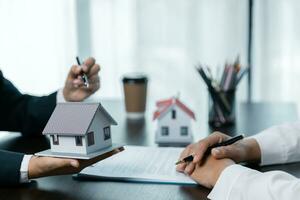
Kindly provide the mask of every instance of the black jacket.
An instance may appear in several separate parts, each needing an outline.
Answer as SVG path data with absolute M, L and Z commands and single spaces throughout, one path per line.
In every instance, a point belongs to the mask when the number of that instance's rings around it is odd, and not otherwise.
M 55 107 L 56 103 L 56 92 L 48 96 L 38 97 L 33 96 L 29 95 L 21 94 L 11 82 L 4 78 L 0 70 L 0 131 L 10 131 L 21 132 L 23 135 L 28 136 L 36 134 L 40 134 L 45 126 L 51 114 Z M 0 150 L 0 185 L 13 185 L 19 183 L 20 175 L 20 168 L 21 164 L 24 154 Z

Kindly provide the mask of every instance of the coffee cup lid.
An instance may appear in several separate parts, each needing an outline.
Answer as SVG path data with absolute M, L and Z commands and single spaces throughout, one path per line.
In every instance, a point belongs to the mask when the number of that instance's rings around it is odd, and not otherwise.
M 148 80 L 147 76 L 145 74 L 135 73 L 133 74 L 128 74 L 124 75 L 122 80 L 124 84 L 125 83 L 146 83 Z

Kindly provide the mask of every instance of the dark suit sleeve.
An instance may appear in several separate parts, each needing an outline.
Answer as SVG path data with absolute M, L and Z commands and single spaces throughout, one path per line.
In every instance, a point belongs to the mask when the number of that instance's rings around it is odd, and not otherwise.
M 0 164 L 1 162 L 0 171 L 0 185 L 4 185 L 9 186 L 18 184 L 20 180 L 20 169 L 21 163 L 23 159 L 24 154 L 19 153 L 0 150 Z
M 0 130 L 7 131 L 11 131 L 20 132 L 25 136 L 41 134 L 51 114 L 55 107 L 56 103 L 56 93 L 50 94 L 49 96 L 37 97 L 34 96 L 21 94 L 12 83 L 3 77 L 0 70 Z M 21 163 L 23 159 L 24 154 L 19 153 L 0 150 L 0 185 L 14 185 L 19 183 L 20 177 L 20 169 Z
M 42 131 L 51 115 L 51 114 L 55 107 L 56 103 L 56 92 L 51 94 L 47 96 L 37 97 L 20 93 L 12 83 L 6 79 L 0 76 L 0 130 L 21 132 L 25 136 L 36 134 L 41 134 Z

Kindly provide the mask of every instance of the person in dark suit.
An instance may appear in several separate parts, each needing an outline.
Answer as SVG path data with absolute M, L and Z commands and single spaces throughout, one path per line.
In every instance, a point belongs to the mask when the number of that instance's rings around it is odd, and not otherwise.
M 20 132 L 25 136 L 30 136 L 40 134 L 45 126 L 50 116 L 56 105 L 57 98 L 63 99 L 66 101 L 82 101 L 99 89 L 100 85 L 98 73 L 100 70 L 100 66 L 96 63 L 94 58 L 88 58 L 84 63 L 82 68 L 76 65 L 73 65 L 67 77 L 64 88 L 47 96 L 38 97 L 20 93 L 18 89 L 8 80 L 3 75 L 0 69 L 0 131 L 9 131 Z M 19 153 L 0 150 L 0 185 L 13 185 L 26 182 L 30 179 L 52 175 L 72 173 L 80 171 L 81 169 L 90 164 L 116 153 L 117 152 L 112 152 L 93 160 L 87 161 L 83 161 L 72 159 L 65 159 L 46 157 L 38 157 L 30 155 L 26 155 Z M 87 74 L 89 81 L 89 88 L 85 87 L 80 75 L 82 71 Z

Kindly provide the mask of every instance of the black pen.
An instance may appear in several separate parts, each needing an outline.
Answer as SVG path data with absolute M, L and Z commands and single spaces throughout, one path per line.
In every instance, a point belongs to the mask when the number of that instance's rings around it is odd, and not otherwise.
M 81 77 L 83 81 L 85 86 L 86 86 L 88 89 L 89 85 L 88 79 L 86 74 L 82 71 Z M 80 67 L 81 65 L 81 63 L 79 57 L 78 56 L 76 57 L 77 63 Z
M 217 143 L 209 147 L 206 152 L 209 153 L 210 153 L 210 151 L 214 148 L 223 146 L 227 146 L 233 144 L 238 141 L 243 139 L 244 137 L 244 135 L 239 135 L 237 136 L 236 136 L 223 142 Z M 192 162 L 194 158 L 194 155 L 190 155 L 175 163 L 175 165 L 182 164 L 180 163 Z

